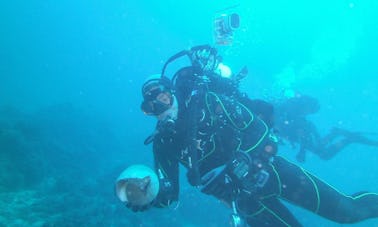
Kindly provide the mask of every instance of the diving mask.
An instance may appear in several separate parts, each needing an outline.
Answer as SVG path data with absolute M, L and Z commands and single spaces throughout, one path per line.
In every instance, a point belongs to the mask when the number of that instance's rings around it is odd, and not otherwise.
M 141 105 L 141 108 L 144 113 L 148 115 L 152 115 L 157 116 L 161 114 L 172 107 L 173 103 L 173 99 L 174 99 L 170 91 L 169 91 L 165 89 L 161 86 L 157 86 L 145 94 L 142 96 L 144 96 L 144 100 Z

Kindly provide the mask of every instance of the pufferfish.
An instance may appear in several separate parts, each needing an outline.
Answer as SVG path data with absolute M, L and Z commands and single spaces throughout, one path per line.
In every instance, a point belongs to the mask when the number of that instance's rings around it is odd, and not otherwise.
M 147 176 L 143 178 L 130 178 L 123 180 L 125 182 L 120 182 L 121 184 L 125 184 L 124 190 L 126 190 L 124 192 L 126 196 L 126 201 L 131 204 L 136 205 L 144 205 L 149 197 L 149 189 L 151 186 L 151 176 Z

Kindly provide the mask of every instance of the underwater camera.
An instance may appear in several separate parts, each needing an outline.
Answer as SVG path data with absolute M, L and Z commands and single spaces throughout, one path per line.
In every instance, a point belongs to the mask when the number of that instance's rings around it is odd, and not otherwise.
M 221 14 L 214 19 L 214 37 L 216 44 L 221 45 L 228 45 L 232 43 L 233 39 L 233 31 L 239 28 L 240 24 L 240 18 L 238 14 L 236 13 L 232 13 L 230 14 Z

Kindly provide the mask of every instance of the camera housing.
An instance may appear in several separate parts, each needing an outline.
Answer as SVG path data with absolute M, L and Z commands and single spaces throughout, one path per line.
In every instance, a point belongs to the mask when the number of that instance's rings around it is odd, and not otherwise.
M 215 18 L 214 21 L 214 37 L 216 44 L 223 45 L 228 45 L 232 43 L 233 41 L 233 32 L 240 27 L 240 18 L 238 14 L 236 13 L 232 13 L 230 14 L 222 14 Z

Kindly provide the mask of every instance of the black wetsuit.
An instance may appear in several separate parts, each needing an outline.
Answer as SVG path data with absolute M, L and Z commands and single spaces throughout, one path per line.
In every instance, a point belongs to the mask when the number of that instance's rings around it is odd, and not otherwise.
M 210 171 L 229 162 L 235 151 L 247 152 L 255 163 L 252 168 L 256 171 L 262 169 L 269 173 L 268 181 L 251 194 L 241 192 L 237 196 L 237 203 L 239 212 L 251 226 L 302 226 L 284 205 L 279 201 L 282 199 L 311 211 L 331 220 L 341 223 L 352 223 L 369 218 L 378 217 L 378 194 L 361 194 L 356 197 L 351 197 L 344 195 L 298 166 L 291 163 L 285 159 L 276 155 L 276 143 L 266 123 L 259 118 L 244 104 L 227 95 L 212 92 L 208 90 L 200 96 L 196 105 L 197 114 L 193 114 L 188 107 L 191 101 L 190 92 L 178 97 L 179 109 L 178 119 L 167 127 L 163 125 L 158 126 L 159 133 L 154 138 L 153 148 L 156 170 L 160 178 L 161 189 L 154 206 L 163 207 L 168 205 L 173 201 L 178 200 L 179 188 L 179 163 L 191 171 L 196 160 L 199 174 L 201 177 Z M 195 159 L 189 147 L 193 145 L 193 140 L 197 141 Z M 232 195 L 218 198 L 231 204 Z M 192 134 L 193 126 L 189 124 L 193 121 L 194 116 L 196 123 L 194 139 Z M 196 182 L 189 170 L 188 178 L 189 182 Z

